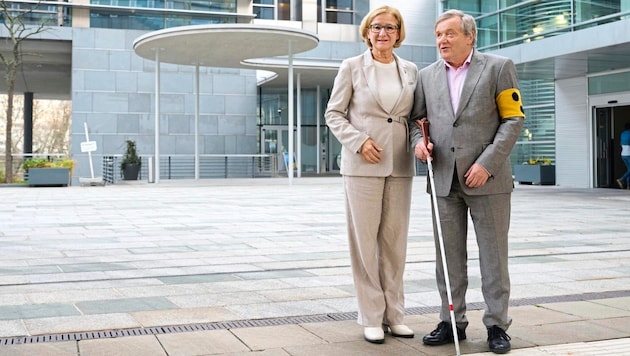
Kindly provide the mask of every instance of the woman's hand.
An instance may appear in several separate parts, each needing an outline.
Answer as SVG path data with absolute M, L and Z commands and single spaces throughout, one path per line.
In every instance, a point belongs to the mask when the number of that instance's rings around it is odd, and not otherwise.
M 380 162 L 381 158 L 381 153 L 383 149 L 374 141 L 369 137 L 363 144 L 360 151 L 363 158 L 367 162 L 375 164 Z

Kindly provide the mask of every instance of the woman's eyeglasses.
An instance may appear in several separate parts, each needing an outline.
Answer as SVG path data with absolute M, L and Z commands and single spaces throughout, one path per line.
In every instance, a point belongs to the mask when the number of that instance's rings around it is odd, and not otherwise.
M 387 34 L 391 34 L 395 32 L 395 31 L 399 29 L 399 27 L 390 25 L 384 25 L 386 26 L 380 25 L 370 25 L 369 27 L 372 33 L 379 33 L 384 29 Z

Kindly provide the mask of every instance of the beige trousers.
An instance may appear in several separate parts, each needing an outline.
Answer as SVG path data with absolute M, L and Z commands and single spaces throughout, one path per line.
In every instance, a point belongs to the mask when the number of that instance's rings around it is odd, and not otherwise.
M 404 323 L 404 301 L 403 278 L 405 266 L 412 187 L 412 177 L 364 177 L 344 176 L 344 185 L 350 254 L 355 288 L 358 304 L 358 323 L 364 326 L 375 327 L 382 324 L 397 325 Z

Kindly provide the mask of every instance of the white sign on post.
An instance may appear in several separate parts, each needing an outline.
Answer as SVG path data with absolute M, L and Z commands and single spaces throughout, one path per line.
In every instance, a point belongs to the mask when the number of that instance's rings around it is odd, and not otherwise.
M 88 141 L 86 142 L 81 142 L 81 152 L 93 152 L 97 150 L 97 146 L 96 141 Z
M 89 178 L 79 177 L 79 181 L 81 184 L 92 185 L 98 184 L 99 186 L 104 184 L 102 177 L 95 178 L 91 153 L 97 150 L 97 146 L 96 141 L 90 141 L 89 138 L 87 123 L 84 122 L 84 127 L 85 131 L 86 141 L 80 143 L 81 148 L 81 152 L 87 152 L 89 161 L 91 177 Z

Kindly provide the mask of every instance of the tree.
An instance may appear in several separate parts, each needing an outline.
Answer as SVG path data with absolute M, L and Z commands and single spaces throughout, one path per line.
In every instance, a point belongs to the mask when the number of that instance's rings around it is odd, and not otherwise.
M 70 151 L 71 101 L 67 100 L 44 100 L 40 99 L 33 101 L 32 153 L 36 154 L 47 153 L 68 156 Z M 12 153 L 23 153 L 24 140 L 25 132 L 24 133 L 23 116 L 24 102 L 22 96 L 17 95 L 14 97 L 13 110 L 12 143 Z M 0 95 L 0 107 L 3 113 L 6 108 L 7 104 L 7 95 Z M 4 138 L 0 136 L 0 145 L 4 148 Z M 4 122 L 0 122 L 0 131 L 4 131 Z M 4 175 L 1 176 L 0 182 L 4 181 Z
M 71 101 L 47 100 L 39 100 L 34 103 L 33 134 L 33 153 L 52 153 L 68 155 L 70 151 L 70 138 L 71 114 Z
M 37 26 L 29 26 L 25 22 L 39 5 L 39 2 L 30 8 L 21 8 L 14 9 L 10 8 L 6 0 L 0 0 L 0 18 L 7 31 L 7 38 L 5 39 L 11 49 L 10 53 L 6 55 L 0 52 L 0 60 L 4 66 L 5 70 L 5 82 L 7 86 L 7 95 L 8 99 L 6 111 L 5 140 L 5 183 L 11 183 L 13 179 L 12 139 L 13 111 L 13 100 L 16 76 L 21 65 L 23 53 L 21 47 L 22 42 L 30 37 L 46 30 L 45 23 L 41 23 Z

